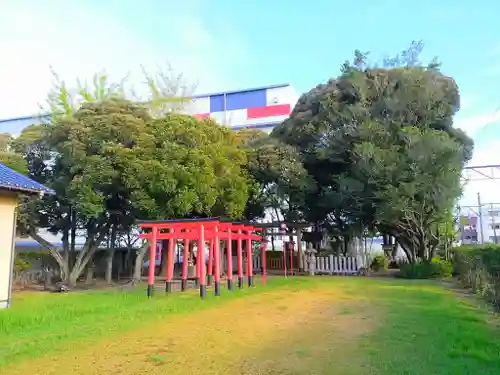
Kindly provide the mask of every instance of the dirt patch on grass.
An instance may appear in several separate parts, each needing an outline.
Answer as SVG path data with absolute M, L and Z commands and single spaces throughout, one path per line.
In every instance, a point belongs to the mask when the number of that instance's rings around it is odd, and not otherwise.
M 30 373 L 40 375 L 56 374 L 91 375 L 120 374 L 124 375 L 147 374 L 259 374 L 313 373 L 344 374 L 349 372 L 324 372 L 333 364 L 340 362 L 346 363 L 345 358 L 355 352 L 355 338 L 369 330 L 373 321 L 371 316 L 365 313 L 365 302 L 343 296 L 341 292 L 323 289 L 316 289 L 284 293 L 272 292 L 226 303 L 217 308 L 180 317 L 166 317 L 169 321 L 154 325 L 88 346 L 82 343 L 63 348 L 59 353 L 1 370 L 3 375 L 23 374 Z M 347 364 L 357 362 L 348 360 Z
M 247 374 L 311 374 L 346 375 L 363 373 L 364 359 L 359 350 L 357 338 L 371 331 L 374 326 L 375 316 L 365 303 L 345 300 L 312 313 L 308 318 L 298 329 L 294 329 L 286 339 L 280 338 L 269 344 L 266 349 L 252 355 L 243 360 L 236 373 Z

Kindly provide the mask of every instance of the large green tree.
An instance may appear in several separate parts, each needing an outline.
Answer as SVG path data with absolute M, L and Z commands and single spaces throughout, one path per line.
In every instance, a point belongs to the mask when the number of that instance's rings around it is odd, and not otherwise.
M 44 145 L 46 152 L 38 154 L 45 156 L 50 155 L 50 159 L 40 163 L 44 165 L 37 175 L 37 179 L 56 190 L 56 196 L 31 205 L 25 224 L 29 234 L 47 248 L 59 264 L 64 281 L 73 286 L 93 256 L 98 247 L 114 227 L 117 231 L 132 226 L 137 218 L 166 218 L 221 215 L 232 217 L 241 217 L 248 197 L 248 178 L 242 167 L 246 164 L 246 155 L 231 131 L 209 120 L 201 121 L 190 116 L 171 113 L 153 120 L 148 106 L 120 99 L 108 99 L 84 104 L 71 115 L 62 116 L 40 133 L 43 138 L 36 141 Z M 84 247 L 75 254 L 75 259 L 66 258 L 55 248 L 36 233 L 37 228 L 44 227 L 55 233 L 62 233 L 63 242 L 68 248 L 71 228 L 75 227 L 87 237 Z M 139 255 L 137 264 L 142 265 L 143 251 Z
M 21 170 L 23 166 L 20 161 L 29 167 L 23 171 L 29 173 L 31 177 L 45 183 L 60 184 L 63 192 L 58 198 L 41 202 L 37 199 L 23 199 L 18 215 L 21 229 L 28 230 L 33 237 L 47 247 L 52 247 L 37 232 L 37 224 L 48 228 L 54 233 L 62 235 L 64 251 L 58 252 L 52 249 L 52 253 L 61 266 L 63 278 L 68 279 L 73 264 L 87 264 L 87 258 L 80 262 L 76 256 L 75 245 L 77 234 L 87 236 L 87 222 L 79 217 L 86 212 L 76 204 L 74 200 L 67 198 L 66 189 L 71 179 L 65 180 L 68 167 L 58 160 L 59 151 L 63 144 L 58 144 L 57 133 L 77 117 L 76 122 L 83 120 L 81 106 L 90 103 L 101 103 L 110 99 L 136 98 L 138 92 L 142 93 L 143 108 L 150 117 L 160 117 L 167 113 L 174 112 L 186 105 L 194 89 L 194 85 L 188 85 L 182 75 L 176 74 L 169 65 L 166 70 L 160 67 L 152 74 L 143 69 L 147 91 L 137 90 L 125 78 L 118 82 L 110 81 L 106 72 L 96 73 L 90 82 L 78 81 L 76 86 L 69 86 L 53 71 L 54 84 L 47 97 L 47 101 L 41 108 L 43 114 L 50 113 L 48 120 L 46 115 L 41 117 L 43 124 L 30 126 L 24 129 L 19 137 L 8 142 L 15 154 L 9 151 L 1 160 Z M 130 216 L 122 216 L 120 222 L 112 223 L 107 241 L 114 247 L 114 238 L 121 233 L 130 233 L 135 219 Z M 109 250 L 107 279 L 110 279 L 113 255 Z M 45 208 L 43 216 L 35 220 L 41 206 Z M 107 116 L 108 121 L 113 115 L 106 113 L 99 116 Z M 115 131 L 114 135 L 121 133 Z
M 391 209 L 383 202 L 390 202 L 401 209 L 408 203 L 432 205 L 429 215 L 433 217 L 440 209 L 451 209 L 453 202 L 460 194 L 459 183 L 454 174 L 471 157 L 473 142 L 461 131 L 453 127 L 453 117 L 460 107 L 458 87 L 453 79 L 443 74 L 435 62 L 425 65 L 419 63 L 418 56 L 423 46 L 419 43 L 413 43 L 408 50 L 380 64 L 370 64 L 366 54 L 356 51 L 354 61 L 343 64 L 341 74 L 301 96 L 290 117 L 273 131 L 272 136 L 297 149 L 305 169 L 314 183 L 314 188 L 304 197 L 299 195 L 295 205 L 300 208 L 307 220 L 325 228 L 335 235 L 346 238 L 366 230 L 378 229 L 385 233 L 390 233 L 403 242 L 401 228 L 396 234 L 393 226 L 388 228 L 389 216 L 401 219 L 401 211 L 396 208 Z M 413 197 L 399 185 L 392 180 L 380 177 L 387 172 L 395 168 L 406 178 L 405 183 L 418 190 Z M 362 150 L 372 150 L 377 159 L 380 174 L 359 167 L 362 162 L 371 166 Z M 431 160 L 439 164 L 436 168 L 452 170 L 445 180 L 437 180 L 437 172 L 432 170 L 422 173 Z M 413 248 L 418 256 L 423 256 L 422 250 L 415 249 L 423 243 L 412 238 Z M 446 187 L 447 191 L 436 194 L 433 190 L 433 185 Z M 425 247 L 430 245 L 431 232 L 426 232 Z M 438 138 L 425 149 L 425 142 L 434 136 Z M 431 231 L 431 218 L 427 217 L 426 231 Z
M 34 177 L 56 191 L 56 195 L 47 199 L 30 202 L 26 207 L 27 211 L 23 224 L 30 236 L 48 249 L 59 264 L 63 280 L 73 286 L 89 261 L 114 224 L 120 223 L 131 214 L 128 192 L 123 188 L 122 177 L 114 167 L 116 156 L 111 150 L 116 145 L 125 148 L 131 148 L 150 117 L 146 108 L 123 100 L 108 100 L 103 102 L 87 103 L 70 115 L 59 117 L 57 121 L 40 129 L 39 136 L 29 142 L 22 134 L 18 142 L 27 141 L 26 156 L 41 168 L 31 170 Z M 62 253 L 36 233 L 38 228 L 46 228 L 54 234 L 61 234 L 64 248 Z M 85 244 L 81 250 L 71 258 L 69 249 L 72 230 L 82 231 L 86 239 Z M 42 153 L 37 145 L 41 145 Z

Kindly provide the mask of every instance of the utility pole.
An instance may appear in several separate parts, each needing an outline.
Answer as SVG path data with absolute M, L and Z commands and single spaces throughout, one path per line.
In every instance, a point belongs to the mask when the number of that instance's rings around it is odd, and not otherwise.
M 484 242 L 484 238 L 483 219 L 482 206 L 480 194 L 478 191 L 477 196 L 477 200 L 479 217 L 480 231 L 480 243 L 483 244 Z
M 492 220 L 492 226 L 494 237 L 494 243 L 496 244 L 498 243 L 497 239 L 496 228 L 496 219 L 495 221 L 496 210 L 493 209 L 493 203 L 491 203 L 490 208 L 490 212 Z

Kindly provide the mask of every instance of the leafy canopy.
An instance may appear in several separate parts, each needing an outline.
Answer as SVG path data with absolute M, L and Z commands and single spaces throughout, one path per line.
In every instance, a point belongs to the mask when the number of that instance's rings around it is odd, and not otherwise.
M 460 108 L 458 87 L 455 81 L 441 72 L 435 61 L 425 66 L 417 60 L 423 45 L 414 42 L 410 48 L 393 58 L 386 59 L 383 64 L 370 64 L 366 54 L 357 51 L 353 62 L 344 64 L 340 75 L 321 84 L 301 96 L 290 117 L 273 131 L 272 136 L 296 150 L 313 187 L 304 194 L 291 197 L 295 207 L 309 221 L 326 228 L 333 234 L 347 236 L 369 229 L 376 229 L 399 238 L 407 250 L 415 251 L 419 257 L 425 257 L 424 249 L 434 249 L 435 225 L 452 206 L 461 193 L 459 179 L 461 169 L 472 155 L 473 143 L 462 131 L 453 127 L 453 116 Z

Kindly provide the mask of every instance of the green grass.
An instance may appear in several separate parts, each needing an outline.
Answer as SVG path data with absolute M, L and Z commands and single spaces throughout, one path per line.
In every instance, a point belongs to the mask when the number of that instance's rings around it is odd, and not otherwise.
M 363 350 L 370 358 L 372 368 L 375 374 L 400 374 L 479 375 L 500 374 L 500 331 L 496 328 L 497 317 L 479 307 L 477 301 L 460 299 L 453 292 L 442 288 L 433 282 L 419 281 L 390 281 L 380 282 L 367 288 L 367 292 L 371 293 L 375 305 L 383 308 L 387 311 L 382 325 L 376 332 L 364 338 L 360 344 Z
M 359 313 L 359 308 L 355 304 L 349 305 L 349 300 L 365 299 L 371 309 L 368 313 L 376 319 L 371 330 L 355 340 L 355 350 L 350 357 L 342 356 L 335 361 L 360 363 L 361 367 L 356 367 L 356 374 L 377 375 L 485 375 L 500 374 L 500 331 L 497 327 L 498 318 L 478 305 L 474 299 L 464 299 L 434 282 L 401 280 L 376 280 L 364 278 L 344 278 L 317 277 L 305 278 L 272 279 L 268 286 L 230 293 L 225 292 L 221 298 L 210 297 L 203 301 L 194 293 L 166 296 L 162 293 L 157 293 L 154 298 L 147 300 L 143 290 L 135 292 L 95 292 L 60 294 L 32 294 L 23 296 L 15 302 L 12 309 L 0 311 L 0 366 L 38 357 L 63 347 L 67 350 L 104 337 L 109 337 L 114 333 L 128 331 L 173 315 L 184 314 L 204 309 L 217 308 L 228 301 L 253 295 L 257 298 L 260 293 L 272 289 L 308 289 L 341 290 L 350 297 L 343 302 L 337 313 L 340 318 L 346 319 Z M 312 351 L 305 345 L 301 347 L 300 342 L 293 346 L 284 345 L 282 354 L 306 359 Z M 342 366 L 331 366 L 332 358 L 312 358 L 318 362 L 324 361 L 329 367 L 317 373 L 347 375 Z M 148 360 L 159 365 L 164 362 L 164 356 L 154 355 Z M 323 342 L 335 353 L 338 342 Z M 332 296 L 332 305 L 337 302 Z
M 146 297 L 144 288 L 140 288 L 135 291 L 97 291 L 57 294 L 36 293 L 20 294 L 15 298 L 12 308 L 0 311 L 0 366 L 23 360 L 36 358 L 65 346 L 67 348 L 74 343 L 84 341 L 92 342 L 115 333 L 136 329 L 172 315 L 185 314 L 219 306 L 228 301 L 254 295 L 286 285 L 286 280 L 277 279 L 263 288 L 259 284 L 256 288 L 239 290 L 232 293 L 223 290 L 223 297 L 218 298 L 212 297 L 210 290 L 208 298 L 202 301 L 196 291 L 168 295 L 158 290 L 150 300 Z

